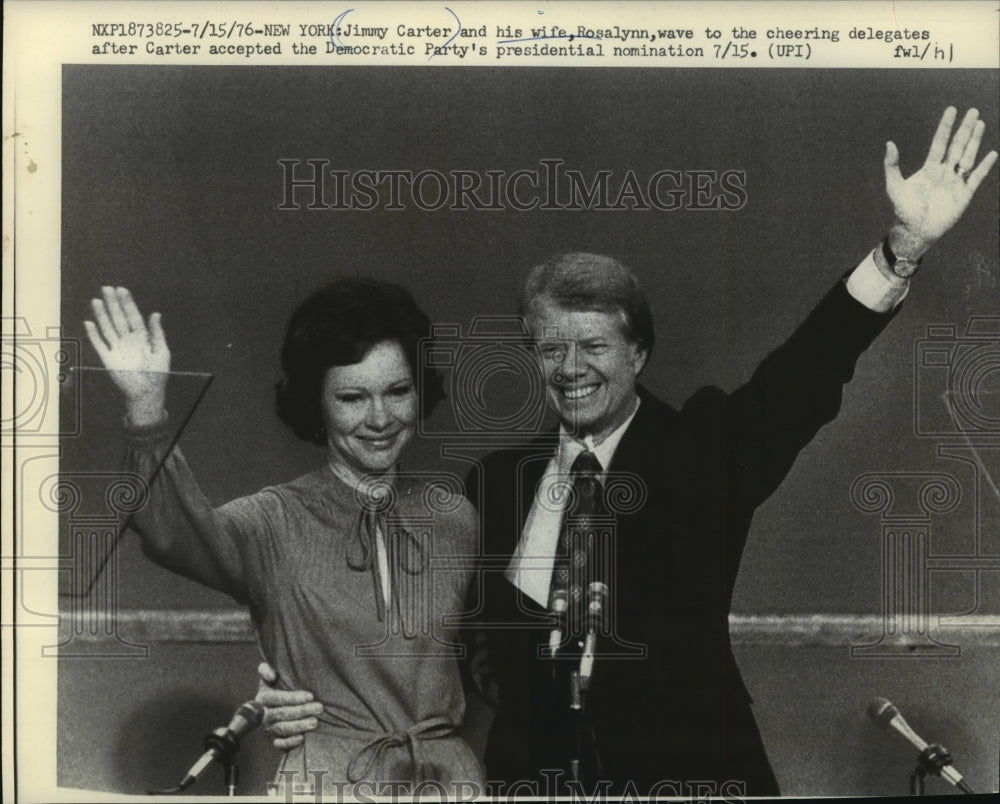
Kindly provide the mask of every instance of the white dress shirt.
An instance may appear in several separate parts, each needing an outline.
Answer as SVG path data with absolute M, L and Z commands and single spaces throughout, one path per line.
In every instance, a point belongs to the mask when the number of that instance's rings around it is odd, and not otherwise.
M 603 480 L 619 443 L 639 408 L 640 400 L 636 398 L 633 411 L 621 425 L 598 445 L 589 436 L 580 441 L 571 436 L 561 426 L 559 446 L 556 453 L 549 461 L 537 488 L 521 539 L 505 574 L 508 580 L 543 607 L 547 607 L 550 582 L 557 548 L 563 513 L 568 495 L 571 468 L 577 457 L 587 448 L 594 453 L 603 470 L 600 476 Z

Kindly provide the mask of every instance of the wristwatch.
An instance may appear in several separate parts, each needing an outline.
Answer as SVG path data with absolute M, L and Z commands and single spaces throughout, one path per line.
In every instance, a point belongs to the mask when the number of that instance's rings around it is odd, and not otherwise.
M 920 266 L 921 259 L 914 260 L 904 257 L 897 257 L 890 247 L 888 236 L 882 241 L 882 254 L 888 266 L 896 276 L 904 279 L 908 279 L 914 275 Z

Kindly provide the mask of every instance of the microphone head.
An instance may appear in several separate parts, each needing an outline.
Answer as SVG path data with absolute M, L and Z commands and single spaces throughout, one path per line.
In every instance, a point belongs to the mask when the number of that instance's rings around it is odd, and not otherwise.
M 607 597 L 609 591 L 608 587 L 605 583 L 598 581 L 592 581 L 588 586 L 587 594 L 591 601 L 595 600 L 600 601 Z
M 256 728 L 261 724 L 264 714 L 264 708 L 262 704 L 255 700 L 249 700 L 241 705 L 235 713 L 228 727 L 236 736 L 241 736 Z
M 605 625 L 608 589 L 607 585 L 601 582 L 595 581 L 589 584 L 588 589 L 586 614 L 588 631 L 604 630 Z
M 244 703 L 239 707 L 238 711 L 247 721 L 256 725 L 260 723 L 263 718 L 264 712 L 264 708 L 262 704 L 256 700 L 252 699 Z
M 889 728 L 892 720 L 900 715 L 899 711 L 888 699 L 879 697 L 873 700 L 868 707 L 868 715 L 873 721 L 884 728 Z

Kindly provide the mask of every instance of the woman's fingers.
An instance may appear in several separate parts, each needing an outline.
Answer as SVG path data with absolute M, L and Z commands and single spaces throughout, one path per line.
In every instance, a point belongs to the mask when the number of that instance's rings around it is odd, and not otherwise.
M 109 286 L 102 287 L 102 292 L 108 317 L 115 331 L 119 337 L 125 336 L 130 330 L 129 326 L 121 305 L 118 294 L 117 289 Z
M 161 315 L 158 311 L 150 315 L 149 321 L 150 343 L 153 353 L 167 351 L 167 344 L 161 321 Z
M 89 341 L 103 362 L 107 363 L 108 350 L 107 346 L 103 338 L 98 331 L 97 326 L 91 321 L 85 319 L 84 325 Z
M 123 287 L 116 288 L 119 303 L 128 327 L 130 331 L 141 331 L 145 330 L 145 324 L 137 306 L 134 301 L 129 290 Z
M 102 290 L 102 298 L 90 301 L 97 327 L 87 330 L 93 345 L 102 357 L 109 355 L 123 341 L 128 339 L 134 344 L 140 342 L 148 344 L 151 353 L 169 353 L 163 328 L 160 313 L 151 314 L 148 328 L 128 288 L 105 286 Z M 100 346 L 96 340 L 101 340 Z
M 106 303 L 100 299 L 92 299 L 91 304 L 92 309 L 98 327 L 105 343 L 108 348 L 112 348 L 117 342 L 119 338 L 118 333 L 108 314 L 107 310 Z

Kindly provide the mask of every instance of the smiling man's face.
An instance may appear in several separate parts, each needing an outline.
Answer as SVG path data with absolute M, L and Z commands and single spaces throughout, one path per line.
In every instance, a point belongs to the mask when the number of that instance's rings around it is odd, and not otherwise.
M 534 301 L 528 322 L 540 353 L 543 371 L 546 378 L 548 402 L 567 430 L 580 436 L 591 436 L 599 443 L 625 421 L 634 410 L 636 397 L 636 380 L 645 363 L 646 353 L 625 334 L 624 313 L 569 310 L 544 297 Z

